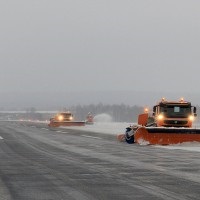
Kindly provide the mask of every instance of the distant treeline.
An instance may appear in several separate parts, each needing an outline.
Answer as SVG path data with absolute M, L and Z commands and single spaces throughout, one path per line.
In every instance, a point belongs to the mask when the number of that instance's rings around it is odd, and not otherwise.
M 139 113 L 143 112 L 144 107 L 135 106 L 123 105 L 125 104 L 117 105 L 105 105 L 101 103 L 100 104 L 94 105 L 95 104 L 87 105 L 80 105 L 74 106 L 70 108 L 73 113 L 74 113 L 75 117 L 77 120 L 81 120 L 85 119 L 85 118 L 89 112 L 92 113 L 93 116 L 96 116 L 100 114 L 105 113 L 111 116 L 113 121 L 118 122 L 135 122 L 137 121 L 137 117 Z
M 113 121 L 118 122 L 137 122 L 138 115 L 144 112 L 144 107 L 138 106 L 131 106 L 123 104 L 119 105 L 105 105 L 101 103 L 100 104 L 94 105 L 93 104 L 89 105 L 80 105 L 74 106 L 70 108 L 73 113 L 74 113 L 75 117 L 77 120 L 81 120 L 85 119 L 85 118 L 90 111 L 93 115 L 94 116 L 104 113 L 108 114 L 112 117 Z M 200 106 L 197 105 L 197 121 L 199 121 L 200 117 Z
M 116 122 L 137 122 L 137 119 L 138 115 L 144 112 L 144 107 L 138 106 L 131 106 L 123 104 L 117 105 L 107 105 L 100 103 L 95 105 L 94 104 L 88 105 L 78 105 L 63 109 L 59 109 L 59 111 L 64 111 L 68 110 L 72 112 L 75 116 L 75 120 L 85 120 L 88 113 L 90 112 L 94 117 L 101 114 L 106 114 L 110 115 L 113 121 Z M 49 120 L 51 116 L 52 118 L 54 115 L 53 113 L 49 113 L 44 111 L 44 113 L 37 112 L 37 110 L 35 107 L 31 107 L 26 109 L 25 113 L 6 113 L 0 113 L 0 119 L 22 119 L 43 120 Z M 200 106 L 197 105 L 197 117 L 196 122 L 199 122 L 200 116 Z

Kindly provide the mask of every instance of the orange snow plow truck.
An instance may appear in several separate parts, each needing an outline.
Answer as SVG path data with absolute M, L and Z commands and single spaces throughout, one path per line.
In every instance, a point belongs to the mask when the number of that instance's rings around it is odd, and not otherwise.
M 53 118 L 50 118 L 50 122 L 49 122 L 48 126 L 52 127 L 67 126 L 83 126 L 85 125 L 85 121 L 74 121 L 74 117 L 72 113 L 70 112 L 59 112 L 61 113 L 57 113 Z
M 138 124 L 134 126 L 127 127 L 125 134 L 121 134 L 117 136 L 120 141 L 124 140 L 128 143 L 151 144 L 157 144 L 161 145 L 176 144 L 186 142 L 193 142 L 195 141 L 200 142 L 200 129 L 194 128 L 192 126 L 194 120 L 197 115 L 196 112 L 196 107 L 191 105 L 191 102 L 184 101 L 184 98 L 179 101 L 167 101 L 163 98 L 158 104 L 153 107 L 153 112 L 151 117 L 148 112 L 138 115 Z
M 90 125 L 94 124 L 94 119 L 93 115 L 89 112 L 86 118 L 86 124 Z

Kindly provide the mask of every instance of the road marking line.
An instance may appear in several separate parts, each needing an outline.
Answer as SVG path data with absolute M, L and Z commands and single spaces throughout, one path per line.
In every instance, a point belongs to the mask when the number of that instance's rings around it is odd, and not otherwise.
M 50 129 L 44 128 L 40 128 L 43 130 L 48 130 Z
M 0 139 L 3 140 L 3 137 L 0 136 Z
M 80 136 L 90 138 L 97 139 L 101 139 L 103 138 L 97 137 L 86 135 L 82 135 Z
M 61 131 L 57 131 L 55 132 L 62 133 L 69 133 L 67 132 Z

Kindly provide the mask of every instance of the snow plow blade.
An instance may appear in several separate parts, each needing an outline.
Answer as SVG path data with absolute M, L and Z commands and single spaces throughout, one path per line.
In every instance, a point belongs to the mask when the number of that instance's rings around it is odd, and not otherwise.
M 138 128 L 134 136 L 135 138 L 135 142 L 141 144 L 151 144 L 156 145 L 154 144 L 163 145 L 176 144 L 186 142 L 200 142 L 200 129 L 190 128 L 175 128 L 169 127 L 171 128 L 161 127 L 141 127 L 139 128 Z
M 48 125 L 49 127 L 53 127 L 66 126 L 85 126 L 85 121 L 53 121 L 52 123 L 51 121 Z

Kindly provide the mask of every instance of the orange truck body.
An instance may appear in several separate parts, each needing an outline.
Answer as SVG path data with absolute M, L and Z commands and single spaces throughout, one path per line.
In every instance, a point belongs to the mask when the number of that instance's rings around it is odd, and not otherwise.
M 83 126 L 85 125 L 85 121 L 74 121 L 74 117 L 72 113 L 70 112 L 59 112 L 61 113 L 57 113 L 54 117 L 50 119 L 50 121 L 48 125 L 50 127 L 68 126 Z
M 197 116 L 196 111 L 196 107 L 191 105 L 191 103 L 183 100 L 177 101 L 167 101 L 163 98 L 160 102 L 153 107 L 153 112 L 152 116 L 149 116 L 149 113 L 140 114 L 138 117 L 138 123 L 137 128 L 134 132 L 134 142 L 141 144 L 141 143 L 150 144 L 157 144 L 161 145 L 176 144 L 186 142 L 200 142 L 200 129 L 192 127 L 194 119 Z M 128 143 L 126 136 L 122 137 L 122 134 L 118 136 L 118 140 L 125 139 Z M 129 139 L 130 142 L 130 138 Z
M 181 143 L 186 142 L 193 142 L 195 141 L 200 142 L 200 129 L 192 128 L 192 124 L 194 119 L 197 115 L 196 114 L 196 107 L 192 106 L 190 102 L 185 101 L 182 99 L 179 101 L 167 101 L 163 99 L 158 104 L 153 107 L 153 113 L 151 117 L 149 117 L 148 113 L 143 114 L 139 115 L 138 120 L 139 127 L 135 133 L 134 138 L 137 143 L 147 142 L 147 144 L 157 144 L 164 145 Z M 148 124 L 148 119 L 151 118 L 154 123 Z
M 86 118 L 86 124 L 94 124 L 94 119 L 93 115 L 89 112 Z

